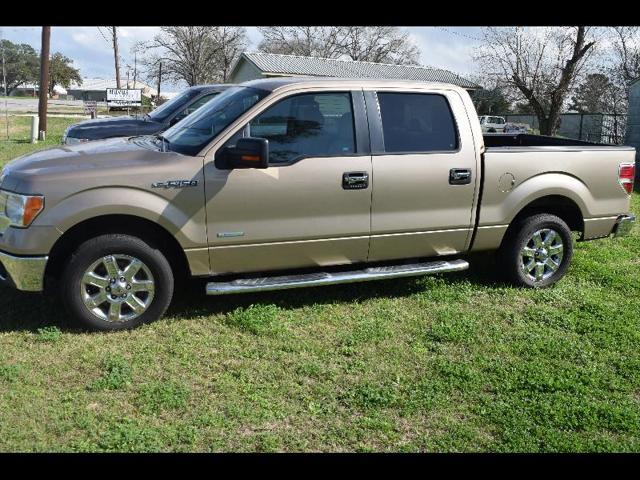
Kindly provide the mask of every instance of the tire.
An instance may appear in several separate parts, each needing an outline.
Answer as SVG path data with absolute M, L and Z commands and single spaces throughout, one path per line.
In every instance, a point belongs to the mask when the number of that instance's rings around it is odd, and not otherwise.
M 498 253 L 499 267 L 504 269 L 507 279 L 515 285 L 530 288 L 543 288 L 553 285 L 564 276 L 571 262 L 573 251 L 572 235 L 568 226 L 561 218 L 550 214 L 536 214 L 520 220 L 509 230 Z M 555 231 L 555 237 L 549 233 Z
M 83 328 L 100 331 L 109 331 L 131 329 L 145 323 L 157 320 L 164 314 L 172 300 L 174 288 L 174 277 L 169 263 L 161 251 L 137 237 L 121 234 L 106 234 L 88 240 L 81 244 L 71 256 L 60 278 L 58 293 L 73 320 Z

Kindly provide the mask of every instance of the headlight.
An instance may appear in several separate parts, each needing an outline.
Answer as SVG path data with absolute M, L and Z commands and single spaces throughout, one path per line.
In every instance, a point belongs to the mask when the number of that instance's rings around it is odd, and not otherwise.
M 4 191 L 0 191 L 0 214 L 8 219 L 11 226 L 22 227 L 28 227 L 36 217 L 44 209 L 44 197 L 37 195 L 22 195 Z
M 87 142 L 90 140 L 86 139 L 71 137 L 64 137 L 63 140 L 63 144 L 70 145 L 75 145 L 81 143 Z

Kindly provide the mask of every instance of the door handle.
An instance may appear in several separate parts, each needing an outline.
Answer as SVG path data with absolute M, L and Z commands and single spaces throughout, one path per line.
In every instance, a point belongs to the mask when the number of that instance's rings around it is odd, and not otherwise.
M 452 185 L 463 185 L 471 183 L 471 179 L 472 173 L 471 169 L 451 168 L 449 176 L 449 183 Z
M 343 189 L 364 189 L 368 187 L 369 181 L 369 174 L 366 172 L 344 172 L 342 178 L 342 185 Z

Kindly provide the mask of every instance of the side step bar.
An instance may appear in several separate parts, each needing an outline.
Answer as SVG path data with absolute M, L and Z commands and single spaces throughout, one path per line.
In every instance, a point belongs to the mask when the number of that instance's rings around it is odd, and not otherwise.
M 405 277 L 466 270 L 469 266 L 468 261 L 458 259 L 449 261 L 436 261 L 420 263 L 366 268 L 361 270 L 340 272 L 318 272 L 305 274 L 238 279 L 227 282 L 221 282 L 213 281 L 206 284 L 206 295 L 216 295 L 262 291 L 268 291 L 295 288 L 327 285 L 393 278 Z

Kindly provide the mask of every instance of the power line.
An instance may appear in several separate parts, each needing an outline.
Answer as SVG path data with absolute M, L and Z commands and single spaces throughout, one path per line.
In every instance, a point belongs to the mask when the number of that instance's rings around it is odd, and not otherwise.
M 485 40 L 465 34 L 452 30 L 448 29 L 444 27 L 434 27 L 442 31 L 458 36 L 473 40 L 478 42 L 482 42 Z

